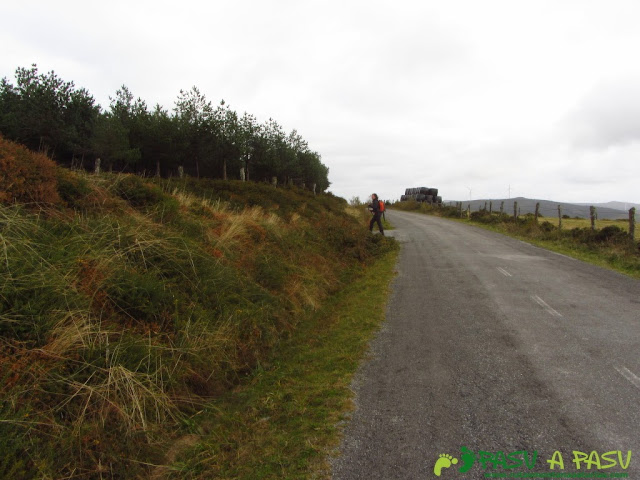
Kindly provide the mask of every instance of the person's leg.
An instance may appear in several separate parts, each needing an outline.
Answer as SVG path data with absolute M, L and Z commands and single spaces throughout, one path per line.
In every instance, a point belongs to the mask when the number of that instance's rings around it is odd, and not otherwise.
M 376 217 L 375 215 L 371 218 L 369 226 L 370 233 L 372 231 L 375 220 L 376 222 Z
M 381 219 L 379 214 L 378 216 L 377 214 L 376 219 L 379 229 L 380 233 L 384 235 L 383 227 L 382 224 Z

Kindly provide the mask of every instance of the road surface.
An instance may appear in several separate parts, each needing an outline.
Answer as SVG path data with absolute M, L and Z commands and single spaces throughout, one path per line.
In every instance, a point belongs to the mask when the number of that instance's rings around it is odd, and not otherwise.
M 371 358 L 364 364 L 355 378 L 356 410 L 347 425 L 339 456 L 332 461 L 333 479 L 455 479 L 484 478 L 487 473 L 628 473 L 630 478 L 640 478 L 640 281 L 629 278 L 489 231 L 440 218 L 390 210 L 386 214 L 396 229 L 390 233 L 403 243 L 385 325 L 373 343 Z M 593 463 L 573 463 L 574 451 L 583 452 Z M 546 462 L 563 459 L 564 469 Z M 619 463 L 627 463 L 629 450 L 633 453 L 626 470 Z M 602 467 L 617 462 L 614 467 L 598 470 L 597 459 Z

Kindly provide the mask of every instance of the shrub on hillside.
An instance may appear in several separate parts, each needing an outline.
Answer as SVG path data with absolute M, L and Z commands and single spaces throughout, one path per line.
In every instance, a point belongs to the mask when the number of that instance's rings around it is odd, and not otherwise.
M 0 136 L 0 202 L 7 203 L 60 203 L 60 198 L 57 191 L 56 168 L 55 163 L 43 154 L 35 153 L 22 146 L 7 140 Z
M 113 188 L 118 197 L 124 200 L 133 207 L 148 212 L 155 212 L 163 223 L 174 218 L 179 209 L 179 202 L 171 195 L 164 192 L 160 186 L 154 184 L 152 180 L 147 179 L 131 174 L 117 176 Z
M 471 219 L 485 224 L 497 224 L 503 222 L 504 220 L 500 215 L 492 214 L 485 210 L 479 210 L 481 211 L 471 212 Z
M 544 232 L 549 233 L 554 231 L 558 228 L 548 221 L 545 221 L 540 224 L 540 229 Z
M 609 243 L 624 244 L 628 243 L 630 239 L 628 234 L 623 229 L 616 225 L 609 225 L 600 230 L 597 231 L 594 237 L 595 241 L 604 243 L 605 242 Z
M 73 206 L 80 202 L 88 195 L 92 192 L 92 188 L 87 180 L 64 168 L 59 168 L 57 174 L 57 191 L 62 200 L 68 205 Z
M 136 207 L 152 206 L 160 202 L 163 197 L 163 193 L 160 188 L 146 181 L 142 178 L 135 175 L 122 175 L 114 186 L 115 191 L 117 195 L 128 202 L 131 206 Z
M 606 244 L 610 245 L 629 246 L 633 246 L 634 242 L 632 242 L 627 233 L 621 228 L 615 225 L 611 225 L 599 230 L 592 230 L 589 228 L 575 228 L 569 231 L 569 235 L 575 240 L 586 245 L 602 245 Z

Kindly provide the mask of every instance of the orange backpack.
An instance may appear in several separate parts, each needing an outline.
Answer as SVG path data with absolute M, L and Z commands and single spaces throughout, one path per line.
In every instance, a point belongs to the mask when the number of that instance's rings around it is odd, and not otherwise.
M 379 201 L 379 210 L 380 212 L 384 212 L 385 210 L 385 205 L 384 201 L 380 200 Z

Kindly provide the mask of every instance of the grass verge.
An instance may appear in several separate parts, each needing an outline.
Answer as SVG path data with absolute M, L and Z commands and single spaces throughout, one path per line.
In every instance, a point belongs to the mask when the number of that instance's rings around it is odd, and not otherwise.
M 170 468 L 169 478 L 297 479 L 329 477 L 328 457 L 340 441 L 340 422 L 347 417 L 352 405 L 351 378 L 367 352 L 369 342 L 384 320 L 387 292 L 392 278 L 397 254 L 396 250 L 388 253 L 368 269 L 363 276 L 333 297 L 307 321 L 300 322 L 301 326 L 281 347 L 269 364 L 262 364 L 249 381 L 211 403 L 201 412 L 198 428 L 204 433 L 196 446 L 184 451 Z

